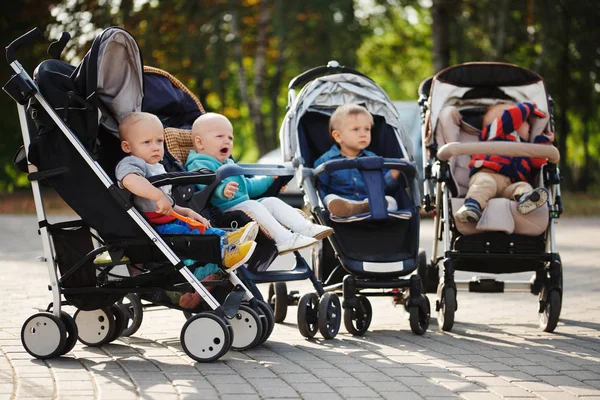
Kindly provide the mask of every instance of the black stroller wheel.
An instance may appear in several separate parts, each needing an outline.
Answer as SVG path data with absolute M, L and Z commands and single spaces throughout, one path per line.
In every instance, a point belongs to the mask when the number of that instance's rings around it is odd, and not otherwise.
M 318 327 L 321 334 L 325 339 L 331 339 L 335 337 L 339 331 L 341 323 L 341 318 L 342 311 L 339 299 L 337 295 L 332 293 L 325 293 L 321 298 L 319 303 L 318 320 Z
M 65 324 L 67 336 L 64 348 L 61 350 L 60 355 L 64 355 L 70 352 L 74 347 L 77 342 L 78 338 L 78 333 L 77 326 L 72 316 L 65 312 L 66 311 L 61 311 L 61 321 Z
M 372 319 L 372 307 L 370 302 L 366 296 L 357 296 L 357 307 L 344 308 L 344 325 L 348 332 L 356 336 L 362 336 L 368 329 Z
M 302 296 L 298 304 L 298 328 L 302 336 L 309 338 L 313 338 L 318 330 L 318 321 L 319 299 L 316 293 L 310 292 L 312 293 L 307 293 Z
M 422 295 L 424 299 L 425 305 L 425 310 L 421 307 L 417 305 L 410 307 L 410 315 L 409 320 L 411 329 L 415 334 L 419 335 L 423 335 L 427 330 L 429 325 L 430 319 L 430 313 L 431 311 L 430 302 L 427 296 Z
M 545 332 L 552 333 L 555 329 L 558 323 L 561 310 L 561 298 L 560 294 L 558 290 L 553 290 L 548 293 L 545 309 L 539 314 L 539 325 L 541 329 Z
M 263 334 L 258 344 L 264 343 L 270 336 L 274 329 L 275 323 L 273 312 L 270 306 L 265 302 L 257 299 L 257 307 L 259 312 L 264 316 L 260 321 L 264 321 L 263 328 Z
M 106 343 L 110 343 L 119 338 L 123 330 L 127 324 L 127 318 L 122 308 L 119 307 L 117 303 L 110 306 L 110 309 L 113 314 L 115 322 L 115 327 L 112 337 L 108 338 Z
M 141 325 L 143 318 L 143 310 L 141 301 L 136 293 L 129 293 L 115 304 L 124 312 L 126 318 L 125 322 L 125 326 L 120 336 L 128 337 L 137 332 Z
M 439 327 L 444 331 L 450 331 L 453 327 L 456 308 L 456 294 L 455 290 L 449 287 L 444 287 L 442 290 L 442 294 L 440 298 L 440 307 L 437 318 Z
M 276 282 L 269 285 L 268 301 L 272 308 L 274 313 L 275 323 L 282 323 L 285 319 L 287 315 L 288 301 L 288 294 L 287 287 L 285 282 Z

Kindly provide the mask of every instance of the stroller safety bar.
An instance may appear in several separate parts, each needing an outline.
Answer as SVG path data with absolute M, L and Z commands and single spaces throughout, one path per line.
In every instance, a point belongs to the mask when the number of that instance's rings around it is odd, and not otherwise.
M 185 172 L 174 172 L 152 176 L 148 180 L 155 186 L 173 185 L 202 184 L 207 185 L 212 183 L 215 181 L 216 175 L 213 171 L 205 168 L 204 168 L 193 171 Z
M 391 159 L 379 157 L 361 157 L 361 158 L 334 160 L 323 163 L 313 170 L 313 176 L 317 177 L 318 176 L 325 172 L 329 173 L 334 171 L 346 169 L 372 170 L 389 169 L 395 169 L 399 170 L 411 181 L 416 175 L 417 171 L 414 163 L 401 159 Z
M 558 163 L 560 160 L 560 154 L 557 148 L 553 146 L 544 144 L 521 143 L 501 142 L 492 141 L 488 142 L 466 143 L 453 142 L 444 145 L 437 151 L 437 157 L 439 160 L 446 161 L 455 156 L 464 155 L 487 154 L 492 154 L 506 156 L 529 157 L 546 158 L 552 163 Z

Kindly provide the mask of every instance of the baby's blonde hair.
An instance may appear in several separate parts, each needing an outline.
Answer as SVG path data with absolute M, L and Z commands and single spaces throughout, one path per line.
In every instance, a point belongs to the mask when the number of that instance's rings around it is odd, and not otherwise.
M 329 122 L 329 132 L 331 140 L 335 142 L 332 135 L 333 131 L 339 129 L 340 123 L 349 116 L 363 114 L 368 116 L 372 126 L 374 122 L 373 117 L 369 111 L 364 107 L 357 104 L 345 104 L 338 107 L 331 116 Z
M 135 124 L 141 121 L 153 121 L 157 123 L 162 129 L 162 124 L 157 116 L 153 114 L 145 112 L 133 112 L 126 115 L 121 121 L 119 125 L 119 136 L 122 141 L 128 140 L 128 136 L 132 129 Z
M 502 115 L 503 111 L 515 105 L 517 103 L 500 103 L 489 106 L 483 117 L 483 128 L 493 123 L 496 119 Z

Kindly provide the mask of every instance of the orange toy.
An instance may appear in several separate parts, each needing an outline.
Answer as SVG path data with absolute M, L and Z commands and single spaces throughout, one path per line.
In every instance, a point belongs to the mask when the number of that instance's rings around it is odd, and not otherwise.
M 172 211 L 171 215 L 177 219 L 178 219 L 184 222 L 193 227 L 199 229 L 200 233 L 205 233 L 206 229 L 206 226 L 202 223 L 192 219 L 184 216 L 174 211 Z

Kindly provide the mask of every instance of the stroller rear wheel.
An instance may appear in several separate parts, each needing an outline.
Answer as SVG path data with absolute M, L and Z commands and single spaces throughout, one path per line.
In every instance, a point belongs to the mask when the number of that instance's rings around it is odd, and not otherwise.
M 285 282 L 277 282 L 269 284 L 268 300 L 273 310 L 276 323 L 282 323 L 285 319 L 287 315 L 288 301 L 288 294 L 287 287 Z
M 263 334 L 258 344 L 264 343 L 270 336 L 273 331 L 275 325 L 275 321 L 273 312 L 270 306 L 265 302 L 257 299 L 257 306 L 259 313 L 259 317 L 265 316 L 260 320 L 263 321 Z
M 77 342 L 78 338 L 78 331 L 77 326 L 72 316 L 65 312 L 61 310 L 61 319 L 64 324 L 66 328 L 67 336 L 64 348 L 61 350 L 60 355 L 64 355 L 71 351 L 74 347 Z
M 429 325 L 431 308 L 430 307 L 430 302 L 427 296 L 422 295 L 424 302 L 424 308 L 419 305 L 414 305 L 410 307 L 410 315 L 409 320 L 411 329 L 415 334 L 419 335 L 423 335 L 427 330 Z
M 439 327 L 444 331 L 450 331 L 453 327 L 456 308 L 456 293 L 454 289 L 450 287 L 446 287 L 442 286 L 439 297 L 438 314 L 437 318 Z
M 42 359 L 52 358 L 61 355 L 66 346 L 67 338 L 67 330 L 63 321 L 52 313 L 46 312 L 41 312 L 33 315 L 27 319 L 23 325 L 21 332 L 21 341 L 26 351 L 35 358 Z
M 298 313 L 297 317 L 298 321 L 298 328 L 302 336 L 309 338 L 313 338 L 318 330 L 319 299 L 316 293 L 310 292 L 312 293 L 307 293 L 302 296 L 298 304 Z
M 127 324 L 127 318 L 122 308 L 119 307 L 118 304 L 113 304 L 110 308 L 114 316 L 115 322 L 115 327 L 113 335 L 109 338 L 106 343 L 110 343 L 119 338 L 123 330 Z
M 372 319 L 372 307 L 370 302 L 366 296 L 356 296 L 356 306 L 349 307 L 344 309 L 344 325 L 348 332 L 356 336 L 362 336 L 368 329 Z
M 339 331 L 341 320 L 342 311 L 340 302 L 338 296 L 333 293 L 325 293 L 321 298 L 319 303 L 318 320 L 318 327 L 321 334 L 325 339 L 331 339 L 335 337 Z
M 541 329 L 546 332 L 551 333 L 554 331 L 558 323 L 561 310 L 561 298 L 560 294 L 558 290 L 551 290 L 548 294 L 545 307 L 543 311 L 539 315 L 539 325 Z
M 114 334 L 117 322 L 113 313 L 109 308 L 103 308 L 89 311 L 77 310 L 74 315 L 74 319 L 78 329 L 78 335 L 79 341 L 86 345 L 94 347 L 98 347 L 110 341 Z
M 232 337 L 228 325 L 225 321 L 214 314 L 209 312 L 201 312 L 188 319 L 182 328 L 180 338 L 181 344 L 183 349 L 188 356 L 198 362 L 209 362 L 217 359 L 224 355 L 229 349 L 232 343 Z
M 143 310 L 141 301 L 136 293 L 130 293 L 116 303 L 118 307 L 122 309 L 126 317 L 124 329 L 121 333 L 121 336 L 130 336 L 137 332 L 141 325 L 143 318 Z
M 240 351 L 249 349 L 258 345 L 262 337 L 263 331 L 261 320 L 258 314 L 253 309 L 246 305 L 241 305 L 233 318 L 229 319 L 229 322 L 233 329 L 234 333 L 231 348 Z

